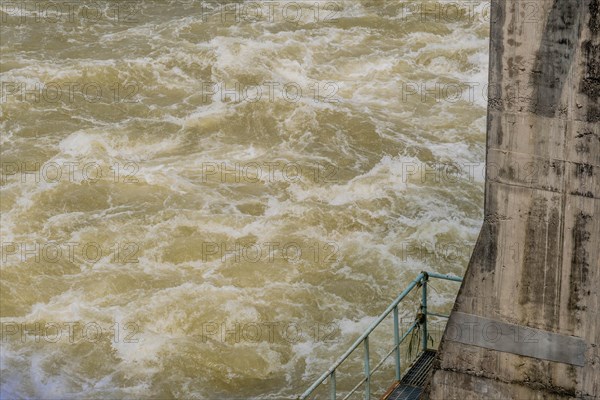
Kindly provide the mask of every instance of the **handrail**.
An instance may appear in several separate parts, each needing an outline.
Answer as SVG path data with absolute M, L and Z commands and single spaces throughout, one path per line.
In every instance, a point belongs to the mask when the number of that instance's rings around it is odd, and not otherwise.
M 423 328 L 423 337 L 422 341 L 423 351 L 427 346 L 427 329 L 426 325 L 427 319 L 427 282 L 429 278 L 434 278 L 458 282 L 462 282 L 462 278 L 446 274 L 446 275 L 422 271 L 406 288 L 366 330 L 335 363 L 314 382 L 298 399 L 304 400 L 318 387 L 328 378 L 330 378 L 330 395 L 331 399 L 336 399 L 336 370 L 363 342 L 365 347 L 364 368 L 364 377 L 345 398 L 347 398 L 352 394 L 365 382 L 365 399 L 370 400 L 370 377 L 383 363 L 392 353 L 395 353 L 396 379 L 400 381 L 400 345 L 408 335 L 411 332 L 420 324 Z M 394 347 L 373 370 L 370 369 L 369 348 L 368 338 L 372 331 L 393 311 L 394 320 Z M 402 338 L 399 337 L 398 320 L 398 305 L 419 283 L 422 288 L 422 295 L 421 312 L 423 316 L 422 320 L 416 320 L 407 332 L 402 335 Z M 431 315 L 446 317 L 445 315 L 433 313 L 428 313 Z

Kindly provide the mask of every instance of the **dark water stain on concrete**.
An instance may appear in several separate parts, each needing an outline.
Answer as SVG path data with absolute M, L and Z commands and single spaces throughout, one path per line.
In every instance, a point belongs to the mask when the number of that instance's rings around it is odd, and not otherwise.
M 487 148 L 493 147 L 494 144 L 498 146 L 502 145 L 503 138 L 503 134 L 502 117 L 497 114 L 488 112 L 486 131 L 489 133 L 495 132 L 495 134 L 488 134 L 487 141 Z M 495 135 L 495 143 L 491 141 Z M 490 97 L 490 101 L 492 100 Z
M 572 237 L 573 244 L 571 261 L 569 297 L 569 301 L 568 306 L 570 310 L 586 310 L 585 306 L 580 303 L 585 293 L 585 289 L 588 282 L 590 263 L 589 254 L 587 247 L 591 237 L 591 233 L 587 227 L 592 221 L 592 216 L 583 212 L 579 212 L 575 217 L 575 223 L 573 228 Z
M 553 172 L 558 177 L 562 176 L 564 173 L 565 166 L 564 165 L 562 162 L 552 161 L 550 164 L 551 167 Z
M 600 0 L 592 0 L 589 5 L 590 17 L 589 27 L 592 35 L 596 36 L 600 34 Z
M 487 186 L 486 191 L 484 209 L 490 211 L 485 216 L 477 241 L 472 254 L 469 269 L 472 265 L 474 271 L 489 273 L 496 271 L 496 266 L 498 251 L 498 233 L 499 229 L 498 224 L 500 220 L 497 215 L 498 208 L 499 210 L 497 189 L 492 186 Z
M 590 122 L 600 122 L 600 43 L 594 44 L 590 39 L 582 44 L 582 50 L 586 65 L 586 71 L 580 83 L 580 91 L 590 99 L 587 109 L 587 120 Z
M 542 293 L 540 291 L 543 287 L 545 266 L 546 244 L 546 239 L 548 232 L 548 227 L 546 223 L 546 217 L 548 206 L 548 200 L 543 197 L 534 197 L 527 217 L 523 257 L 523 262 L 521 270 L 521 285 L 519 291 L 519 304 L 523 304 L 535 302 L 536 298 Z
M 582 77 L 580 84 L 580 92 L 589 98 L 587 109 L 587 121 L 592 122 L 600 122 L 600 0 L 591 0 L 589 6 L 590 19 L 588 25 L 590 33 L 590 39 L 583 42 L 581 46 L 582 53 L 585 64 L 585 72 Z
M 550 200 L 541 196 L 535 196 L 532 200 L 525 225 L 525 240 L 523 244 L 523 259 L 522 263 L 518 299 L 520 305 L 532 304 L 540 313 L 540 318 L 528 315 L 527 320 L 535 319 L 539 322 L 545 324 L 545 328 L 551 330 L 558 326 L 558 313 L 560 305 L 559 287 L 562 264 L 562 249 L 561 245 L 562 229 L 561 207 L 559 202 Z
M 543 284 L 543 302 L 544 318 L 547 329 L 552 329 L 558 327 L 558 319 L 557 317 L 560 306 L 560 297 L 558 288 L 560 284 L 560 276 L 562 268 L 562 247 L 560 242 L 562 231 L 561 215 L 558 208 L 552 208 L 548 218 L 548 241 L 546 249 L 546 272 Z
M 496 223 L 487 221 L 484 220 L 478 240 L 471 258 L 480 260 L 481 271 L 486 272 L 490 272 L 494 271 L 496 266 L 498 239 L 498 228 Z
M 572 190 L 571 194 L 577 195 L 590 198 L 595 198 L 594 193 L 590 190 L 586 190 L 586 186 L 593 185 L 593 181 L 597 178 L 594 173 L 594 166 L 589 164 L 577 163 L 575 166 L 573 175 L 577 184 L 578 190 Z
M 503 98 L 503 65 L 504 43 L 504 29 L 506 14 L 502 12 L 503 8 L 501 4 L 503 0 L 493 0 L 491 10 L 493 14 L 491 16 L 490 39 L 489 81 L 488 92 L 488 110 L 494 109 L 504 111 Z
M 508 70 L 508 74 L 509 78 L 513 78 L 519 74 L 520 70 L 521 67 L 522 69 L 523 57 L 521 56 L 514 56 L 516 57 L 512 57 L 508 58 L 507 62 Z M 507 43 L 512 46 L 518 47 L 521 44 L 516 44 L 514 40 L 508 40 Z
M 559 104 L 576 51 L 580 27 L 580 18 L 583 12 L 584 3 L 580 1 L 566 0 L 555 0 L 548 16 L 539 50 L 537 54 L 530 81 L 534 89 L 534 95 L 530 104 L 531 111 L 538 115 L 553 117 L 560 108 Z
M 584 177 L 590 177 L 594 175 L 594 166 L 589 164 L 576 164 L 575 172 L 575 176 L 579 178 Z

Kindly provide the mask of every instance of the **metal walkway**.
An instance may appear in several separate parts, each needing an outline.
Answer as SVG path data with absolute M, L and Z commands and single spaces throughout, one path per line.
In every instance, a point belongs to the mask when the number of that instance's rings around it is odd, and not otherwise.
M 428 375 L 431 370 L 436 351 L 432 350 L 423 351 L 412 365 L 399 383 L 398 383 L 391 389 L 389 394 L 383 397 L 384 400 L 417 400 L 419 397 L 424 387 Z
M 428 310 L 427 303 L 427 290 L 429 278 L 433 278 L 458 282 L 463 280 L 459 277 L 422 271 L 406 288 L 335 363 L 316 380 L 298 399 L 307 400 L 315 398 L 315 390 L 322 385 L 327 385 L 329 390 L 329 399 L 336 400 L 338 396 L 344 400 L 351 398 L 358 390 L 362 388 L 365 400 L 370 400 L 373 392 L 379 388 L 371 388 L 372 376 L 385 362 L 389 357 L 393 356 L 395 367 L 396 387 L 390 390 L 385 400 L 416 399 L 420 394 L 430 369 L 435 351 L 428 349 L 428 341 L 433 340 L 428 333 L 428 316 L 446 318 L 450 316 Z M 394 345 L 377 364 L 373 367 L 369 346 L 369 336 L 389 314 L 393 314 L 393 329 Z M 362 376 L 352 389 L 344 388 L 339 394 L 336 385 L 336 373 L 339 366 L 359 347 L 363 348 L 364 367 Z M 405 332 L 401 333 L 399 329 L 398 308 L 403 299 L 415 288 L 421 288 L 421 303 L 415 320 Z M 415 330 L 420 341 L 421 352 L 415 355 L 415 360 L 402 376 L 401 359 L 401 345 Z M 410 342 L 408 346 L 413 346 Z M 412 356 L 408 361 L 412 361 Z

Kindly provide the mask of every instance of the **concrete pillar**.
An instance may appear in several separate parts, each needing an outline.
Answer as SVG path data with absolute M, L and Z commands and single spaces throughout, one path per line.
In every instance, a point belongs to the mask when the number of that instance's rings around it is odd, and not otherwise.
M 600 0 L 492 0 L 490 59 L 490 97 L 488 107 L 487 150 L 487 172 L 484 223 L 444 336 L 426 393 L 431 399 L 600 399 L 600 188 Z

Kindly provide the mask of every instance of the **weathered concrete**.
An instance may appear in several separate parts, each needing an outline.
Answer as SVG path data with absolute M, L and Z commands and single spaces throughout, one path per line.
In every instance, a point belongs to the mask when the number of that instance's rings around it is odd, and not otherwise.
M 493 0 L 490 55 L 490 100 L 488 108 L 487 170 L 484 223 L 440 348 L 427 394 L 431 399 L 541 399 L 600 398 L 600 197 L 600 0 Z M 582 343 L 584 359 L 571 359 L 557 348 L 547 349 L 548 353 L 560 355 L 559 361 L 537 358 L 536 354 L 546 355 L 538 340 L 548 335 L 554 343 Z M 530 328 L 516 333 L 510 346 L 497 344 L 495 329 L 488 320 Z M 466 341 L 464 333 L 456 337 L 456 328 L 480 335 L 478 343 Z M 486 318 L 482 320 L 465 318 L 465 314 Z

